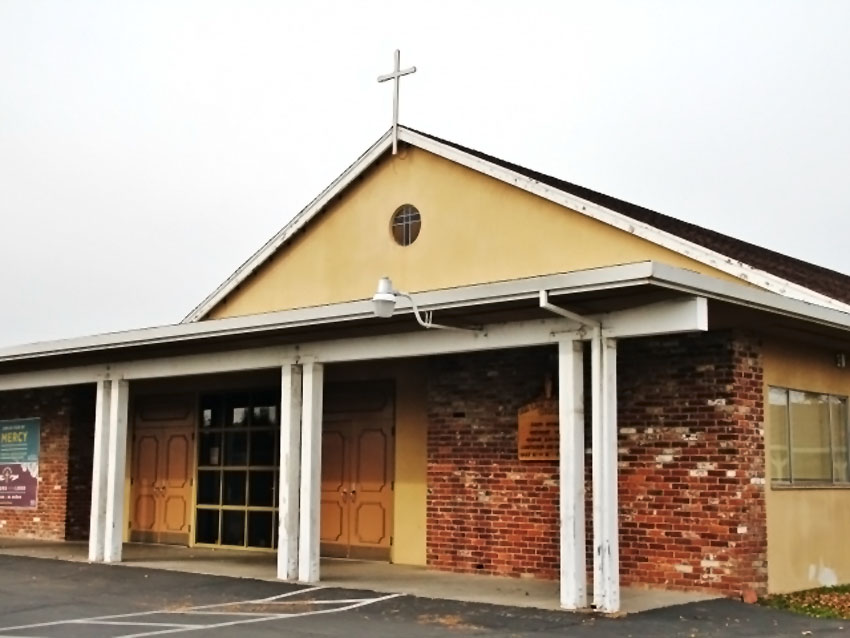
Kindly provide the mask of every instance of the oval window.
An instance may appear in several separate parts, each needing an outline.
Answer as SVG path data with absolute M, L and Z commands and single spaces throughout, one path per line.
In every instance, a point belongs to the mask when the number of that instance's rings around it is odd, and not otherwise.
M 392 236 L 398 245 L 407 246 L 413 243 L 418 237 L 421 227 L 421 217 L 419 211 L 412 205 L 408 204 L 404 204 L 397 209 L 392 216 L 391 225 Z

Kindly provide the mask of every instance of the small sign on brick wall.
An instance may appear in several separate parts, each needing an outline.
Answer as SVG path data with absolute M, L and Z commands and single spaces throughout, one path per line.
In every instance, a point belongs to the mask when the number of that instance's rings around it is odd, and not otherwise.
M 29 508 L 37 508 L 40 440 L 40 418 L 0 421 L 0 507 Z
M 518 458 L 522 461 L 553 460 L 559 459 L 559 439 L 558 400 L 544 398 L 521 407 L 518 412 Z

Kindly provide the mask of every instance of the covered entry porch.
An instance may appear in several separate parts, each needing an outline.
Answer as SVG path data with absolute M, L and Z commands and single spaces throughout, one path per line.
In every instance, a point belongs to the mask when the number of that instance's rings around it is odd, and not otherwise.
M 545 540 L 555 548 L 551 568 L 555 574 L 558 605 L 565 609 L 595 608 L 613 612 L 621 608 L 618 543 L 616 366 L 618 341 L 627 338 L 707 330 L 707 299 L 694 295 L 687 281 L 656 286 L 656 265 L 648 263 L 424 293 L 416 298 L 422 307 L 439 312 L 439 320 L 452 327 L 476 325 L 475 329 L 423 330 L 416 327 L 407 307 L 388 320 L 375 318 L 371 302 L 359 302 L 133 332 L 53 345 L 51 350 L 18 353 L 32 369 L 2 375 L 0 390 L 94 382 L 97 387 L 88 560 L 96 562 L 122 562 L 124 556 L 128 430 L 131 387 L 149 381 L 226 373 L 273 372 L 280 387 L 280 444 L 277 467 L 279 520 L 275 578 L 311 583 L 328 580 L 327 563 L 320 561 L 322 434 L 326 377 L 335 367 L 356 362 L 377 362 L 545 347 L 552 352 L 557 382 L 556 475 L 551 482 L 556 495 L 557 527 Z M 592 517 L 587 531 L 585 521 L 585 422 L 590 425 Z

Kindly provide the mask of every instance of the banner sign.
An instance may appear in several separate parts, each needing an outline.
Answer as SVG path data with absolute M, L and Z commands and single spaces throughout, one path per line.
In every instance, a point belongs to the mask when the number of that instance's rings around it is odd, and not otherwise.
M 39 454 L 40 446 L 40 419 L 36 418 L 0 421 L 0 507 L 33 508 L 37 507 Z

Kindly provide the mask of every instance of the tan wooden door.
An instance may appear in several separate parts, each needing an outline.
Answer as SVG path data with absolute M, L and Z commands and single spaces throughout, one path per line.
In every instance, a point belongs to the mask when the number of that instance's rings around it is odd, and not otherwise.
M 320 520 L 320 532 L 323 555 L 389 561 L 392 541 L 394 426 L 392 386 L 388 384 L 369 385 L 357 384 L 339 389 L 331 387 L 326 394 L 322 441 L 322 490 Z
M 322 443 L 322 484 L 320 518 L 321 553 L 327 556 L 348 557 L 350 542 L 350 522 L 349 496 L 351 487 L 350 472 L 350 433 L 352 425 L 350 420 L 337 418 L 330 419 L 326 417 L 323 424 Z
M 188 545 L 191 531 L 194 443 L 194 397 L 151 397 L 139 402 L 134 423 L 131 487 L 131 537 L 132 541 Z

